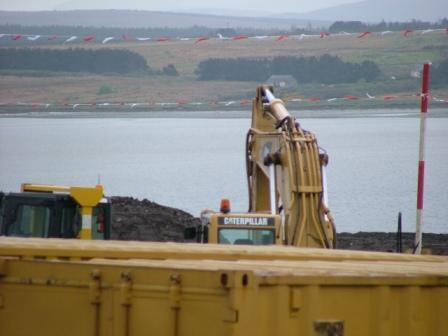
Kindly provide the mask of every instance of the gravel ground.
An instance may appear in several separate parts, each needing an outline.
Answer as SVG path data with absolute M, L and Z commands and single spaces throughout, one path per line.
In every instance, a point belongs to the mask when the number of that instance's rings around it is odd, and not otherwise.
M 393 232 L 366 232 L 348 233 L 345 232 L 337 234 L 337 244 L 339 249 L 372 251 L 397 252 L 397 234 Z M 448 234 L 423 233 L 423 248 L 422 253 L 428 253 L 436 255 L 448 255 Z M 402 252 L 409 252 L 413 250 L 414 242 L 414 233 L 402 233 Z
M 113 224 L 112 225 L 112 239 L 125 240 L 158 241 L 171 241 L 180 242 L 184 241 L 183 236 L 184 228 L 194 226 L 200 223 L 199 219 L 184 211 L 174 208 L 163 206 L 145 199 L 141 201 L 130 197 L 112 197 Z M 374 251 L 382 251 L 395 252 L 397 244 L 396 233 L 382 232 L 369 232 L 347 233 L 344 232 L 337 235 L 337 244 L 339 249 Z M 423 249 L 429 249 L 432 254 L 443 255 L 448 255 L 448 234 L 443 234 L 423 233 Z M 414 234 L 410 233 L 403 233 L 402 248 L 404 252 L 412 250 Z

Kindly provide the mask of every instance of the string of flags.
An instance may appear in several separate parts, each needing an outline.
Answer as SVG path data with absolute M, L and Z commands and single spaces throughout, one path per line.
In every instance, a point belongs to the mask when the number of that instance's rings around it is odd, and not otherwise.
M 96 108 L 107 109 L 121 108 L 130 110 L 146 108 L 163 109 L 186 107 L 234 107 L 250 105 L 252 100 L 242 99 L 244 100 L 213 101 L 203 102 L 198 101 L 193 102 L 182 100 L 168 102 L 100 102 L 78 103 L 57 102 L 55 103 L 40 103 L 18 102 L 13 103 L 7 102 L 0 102 L 0 109 L 5 107 L 18 108 L 22 107 L 40 110 L 61 108 L 65 109 L 80 110 L 91 110 Z M 290 105 L 305 103 L 333 103 L 338 101 L 375 100 L 390 101 L 421 97 L 422 93 L 411 94 L 389 95 L 374 96 L 367 93 L 364 97 L 350 95 L 325 99 L 317 97 L 309 97 L 305 98 L 293 97 L 283 98 L 284 102 Z M 448 105 L 448 98 L 442 98 L 434 96 L 429 96 L 429 99 L 436 103 Z
M 393 34 L 408 38 L 414 36 L 423 36 L 431 34 L 443 34 L 448 36 L 448 27 L 439 29 L 414 30 L 408 29 L 404 31 L 392 31 L 372 32 L 368 31 L 353 33 L 342 32 L 338 33 L 321 32 L 318 34 L 309 34 L 291 35 L 285 34 L 272 36 L 268 35 L 251 36 L 245 35 L 238 35 L 226 37 L 218 33 L 216 37 L 205 36 L 193 37 L 178 37 L 174 38 L 164 37 L 152 37 L 148 36 L 138 37 L 133 37 L 128 35 L 103 37 L 100 38 L 93 35 L 79 36 L 56 35 L 20 34 L 0 34 L 0 42 L 9 40 L 12 41 L 27 41 L 31 43 L 38 41 L 58 41 L 64 44 L 77 43 L 95 43 L 106 44 L 116 42 L 153 42 L 182 41 L 193 41 L 194 44 L 204 43 L 210 40 L 241 41 L 242 40 L 273 40 L 277 42 L 288 40 L 302 40 L 316 38 L 325 39 L 335 37 L 352 37 L 360 39 L 369 38 L 375 36 L 379 37 Z

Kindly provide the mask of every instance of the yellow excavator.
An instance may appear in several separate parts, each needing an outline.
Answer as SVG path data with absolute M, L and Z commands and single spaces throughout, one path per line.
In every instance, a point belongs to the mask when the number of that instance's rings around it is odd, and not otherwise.
M 251 126 L 247 134 L 246 149 L 246 161 L 249 196 L 249 213 L 231 213 L 228 200 L 222 202 L 220 212 L 204 211 L 201 216 L 202 223 L 199 227 L 186 229 L 186 239 L 195 239 L 199 242 L 207 243 L 254 245 L 268 245 L 273 244 L 311 247 L 334 248 L 336 239 L 334 222 L 327 206 L 325 167 L 328 162 L 328 155 L 320 149 L 314 134 L 303 129 L 293 116 L 289 113 L 280 99 L 275 98 L 272 86 L 260 86 L 253 101 Z

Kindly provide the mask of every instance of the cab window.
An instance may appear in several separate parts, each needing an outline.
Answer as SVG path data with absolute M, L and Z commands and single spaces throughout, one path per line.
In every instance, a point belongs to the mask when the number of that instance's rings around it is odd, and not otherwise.
M 64 238 L 76 238 L 78 235 L 81 228 L 81 217 L 79 213 L 79 209 L 74 206 L 66 207 L 62 208 L 61 217 L 61 230 L 60 235 Z
M 105 233 L 107 224 L 106 221 L 106 213 L 105 208 L 101 207 L 96 207 L 93 209 L 92 216 L 92 239 L 103 240 L 105 239 Z
M 14 220 L 10 225 L 7 233 L 9 236 L 30 237 L 48 237 L 49 226 L 50 222 L 51 209 L 49 207 L 40 205 L 37 206 L 33 205 L 19 205 L 16 210 Z
M 275 231 L 272 229 L 248 229 L 230 228 L 228 229 L 219 229 L 218 239 L 218 243 L 221 244 L 249 245 L 268 245 L 275 244 Z

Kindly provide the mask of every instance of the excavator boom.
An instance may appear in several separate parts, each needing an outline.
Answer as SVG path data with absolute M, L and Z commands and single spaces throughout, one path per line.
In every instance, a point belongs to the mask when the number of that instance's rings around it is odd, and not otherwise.
M 204 243 L 259 245 L 287 245 L 308 247 L 335 248 L 335 229 L 333 220 L 324 201 L 324 168 L 328 162 L 328 156 L 321 152 L 314 134 L 301 128 L 299 124 L 287 110 L 283 102 L 274 96 L 272 87 L 260 86 L 253 101 L 251 126 L 247 134 L 246 143 L 246 162 L 249 196 L 249 213 L 230 213 L 230 206 L 221 206 L 220 212 L 205 210 L 201 215 L 201 225 L 186 229 L 185 238 Z
M 269 211 L 273 214 L 281 214 L 283 219 L 281 234 L 284 244 L 288 245 L 299 246 L 333 248 L 335 239 L 333 220 L 323 200 L 324 191 L 322 170 L 329 160 L 325 153 L 321 153 L 314 134 L 301 128 L 301 126 L 287 110 L 283 102 L 274 96 L 272 87 L 262 86 L 257 89 L 257 95 L 253 102 L 251 127 L 247 135 L 246 158 L 249 195 L 249 212 L 265 212 Z

